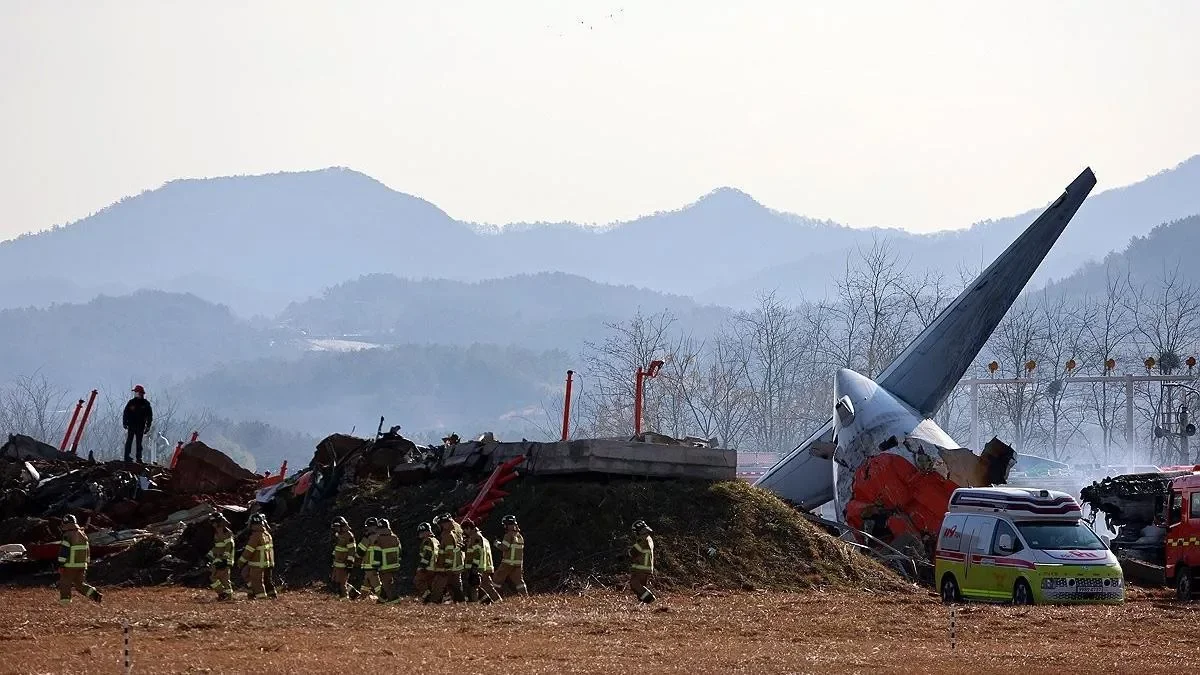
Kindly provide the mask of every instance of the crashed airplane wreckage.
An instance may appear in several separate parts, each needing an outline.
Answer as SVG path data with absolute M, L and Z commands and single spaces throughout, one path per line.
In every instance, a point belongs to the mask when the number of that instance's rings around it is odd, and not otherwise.
M 856 529 L 865 531 L 914 555 L 929 555 L 954 488 L 1003 484 L 1014 461 L 1012 449 L 993 438 L 980 457 L 956 444 L 932 419 L 989 338 L 1097 181 L 1089 167 L 874 380 L 844 368 L 835 375 L 834 416 L 754 483 L 809 511 L 832 502 L 838 519 Z

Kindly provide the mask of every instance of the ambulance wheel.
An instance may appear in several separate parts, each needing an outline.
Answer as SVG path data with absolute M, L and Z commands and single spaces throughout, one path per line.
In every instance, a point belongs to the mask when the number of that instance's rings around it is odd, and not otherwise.
M 1014 587 L 1013 594 L 1013 603 L 1017 605 L 1030 605 L 1034 604 L 1034 600 L 1031 588 L 1026 580 L 1022 579 L 1018 579 Z
M 946 604 L 960 603 L 962 599 L 959 587 L 953 575 L 948 573 L 944 577 L 941 584 L 941 599 Z
M 1190 602 L 1193 598 L 1194 581 L 1192 571 L 1185 567 L 1180 566 L 1177 570 L 1176 577 L 1176 587 L 1177 599 L 1182 602 Z

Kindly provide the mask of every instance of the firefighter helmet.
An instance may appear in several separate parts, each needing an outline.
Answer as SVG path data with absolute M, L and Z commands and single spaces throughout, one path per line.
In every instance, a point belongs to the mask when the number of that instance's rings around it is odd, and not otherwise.
M 216 513 L 212 515 L 212 520 L 216 523 L 224 525 L 229 525 L 229 521 L 225 515 L 221 513 Z
M 373 528 L 378 526 L 378 519 L 374 517 L 370 517 L 365 520 L 364 525 L 365 528 Z
M 62 520 L 62 524 L 67 525 L 78 525 L 77 520 L 74 515 L 68 514 L 63 516 Z
M 332 529 L 338 529 L 342 527 L 348 527 L 348 521 L 343 517 L 337 517 L 332 522 Z
M 632 529 L 635 533 L 641 531 L 650 532 L 654 532 L 647 524 L 644 520 L 639 520 L 632 524 Z
M 517 519 L 514 515 L 510 514 L 504 516 L 501 520 L 502 525 L 517 525 Z
M 417 525 L 417 530 L 418 534 L 425 533 L 432 533 L 432 527 L 430 523 L 426 522 L 422 522 Z
M 378 526 L 380 529 L 389 530 L 391 529 L 390 521 L 385 518 L 379 518 L 378 521 Z

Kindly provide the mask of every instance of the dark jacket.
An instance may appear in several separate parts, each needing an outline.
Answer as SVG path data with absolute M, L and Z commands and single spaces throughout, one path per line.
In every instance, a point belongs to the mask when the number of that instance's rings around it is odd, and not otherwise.
M 152 406 L 148 400 L 144 398 L 134 397 L 126 404 L 123 414 L 123 426 L 128 429 L 137 433 L 147 431 L 151 424 L 153 419 Z

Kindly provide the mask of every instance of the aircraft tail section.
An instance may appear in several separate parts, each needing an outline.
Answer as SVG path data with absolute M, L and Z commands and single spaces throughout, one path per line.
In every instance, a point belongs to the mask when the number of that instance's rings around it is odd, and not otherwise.
M 876 379 L 881 386 L 925 416 L 931 416 L 937 411 L 978 354 L 1096 183 L 1095 174 L 1088 168 L 1083 171 L 1050 206 L 915 339 Z

